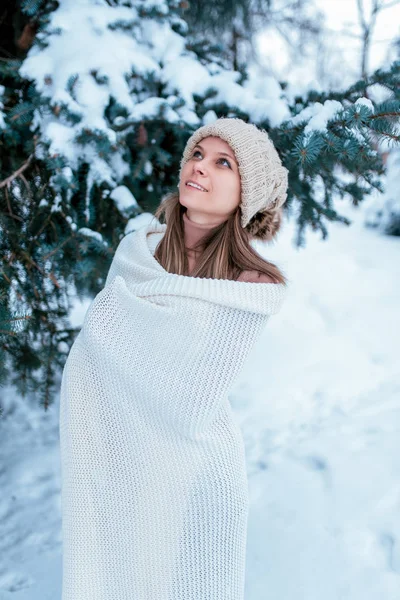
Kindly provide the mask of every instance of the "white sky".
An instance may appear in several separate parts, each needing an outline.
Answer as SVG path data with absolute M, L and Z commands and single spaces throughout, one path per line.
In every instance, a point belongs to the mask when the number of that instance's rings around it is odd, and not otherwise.
M 392 40 L 400 35 L 400 3 L 391 7 L 384 9 L 378 16 L 374 32 L 372 50 L 370 56 L 370 66 L 372 70 L 379 67 L 387 61 L 387 52 L 389 44 Z M 328 0 L 330 1 L 316 0 L 316 6 L 325 12 L 327 20 L 328 27 L 335 31 L 340 32 L 346 30 L 355 34 L 360 34 L 360 28 L 358 22 L 358 17 L 357 4 L 356 0 Z M 353 47 L 355 52 L 360 46 L 358 40 L 349 37 L 343 39 L 343 45 Z M 371 0 L 363 0 L 363 4 L 365 8 L 365 14 L 368 16 L 371 10 Z M 389 5 L 389 0 L 385 3 Z
M 263 63 L 282 79 L 289 81 L 295 86 L 306 89 L 310 87 L 326 87 L 328 81 L 331 86 L 335 88 L 349 85 L 360 76 L 360 54 L 361 42 L 353 36 L 360 33 L 360 28 L 358 23 L 357 0 L 314 0 L 314 5 L 326 15 L 326 27 L 329 31 L 324 38 L 324 48 L 310 47 L 308 59 L 300 58 L 295 62 L 288 55 L 285 43 L 278 35 L 269 31 L 260 34 L 258 42 L 260 51 L 263 55 Z M 389 65 L 395 59 L 395 53 L 389 49 L 390 44 L 396 37 L 400 37 L 400 3 L 382 11 L 378 16 L 373 36 L 373 41 L 369 58 L 369 73 L 373 72 L 376 68 Z M 370 12 L 371 0 L 363 0 L 367 17 Z M 386 0 L 386 4 L 392 4 L 391 0 Z M 345 35 L 346 31 L 352 35 Z

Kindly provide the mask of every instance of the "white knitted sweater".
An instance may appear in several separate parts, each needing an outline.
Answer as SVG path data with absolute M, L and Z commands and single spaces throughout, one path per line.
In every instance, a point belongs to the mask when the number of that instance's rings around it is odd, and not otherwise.
M 270 315 L 279 311 L 286 290 L 285 285 L 199 278 L 168 273 L 153 256 L 156 245 L 163 235 L 167 226 L 156 223 L 126 235 L 119 243 L 103 290 L 94 299 L 85 316 L 83 326 L 71 348 L 63 371 L 60 399 L 60 438 L 62 489 L 63 575 L 62 600 L 243 600 L 248 508 L 248 492 L 243 439 L 228 400 L 228 392 Z

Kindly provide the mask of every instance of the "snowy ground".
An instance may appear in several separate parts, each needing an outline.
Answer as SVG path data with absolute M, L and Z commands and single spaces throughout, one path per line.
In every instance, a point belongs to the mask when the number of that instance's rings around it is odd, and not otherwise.
M 290 290 L 280 313 L 272 318 L 230 397 L 245 437 L 251 502 L 245 600 L 400 600 L 400 392 L 399 325 L 400 287 L 399 283 L 400 239 L 385 237 L 362 226 L 367 201 L 361 209 L 341 208 L 354 222 L 350 227 L 338 224 L 330 225 L 330 238 L 322 243 L 320 234 L 309 233 L 307 248 L 298 250 L 293 247 L 294 226 L 286 222 L 277 243 L 267 251 L 291 280 Z M 0 422 L 1 447 L 0 468 L 0 600 L 56 600 L 61 598 L 61 557 L 60 484 L 58 431 L 58 402 L 46 414 L 32 402 L 19 400 L 9 387 L 1 391 L 7 416 Z M 83 320 L 82 308 L 77 307 L 75 322 Z

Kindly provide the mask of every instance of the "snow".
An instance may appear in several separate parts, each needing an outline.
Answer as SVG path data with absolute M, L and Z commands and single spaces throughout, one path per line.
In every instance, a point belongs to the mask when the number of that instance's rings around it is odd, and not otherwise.
M 98 232 L 91 229 L 87 227 L 82 227 L 77 230 L 77 233 L 79 233 L 85 236 L 90 238 L 90 237 L 97 240 L 101 243 L 104 243 L 104 245 L 108 245 L 104 242 L 102 235 Z
M 136 200 L 131 191 L 125 186 L 121 185 L 113 189 L 109 197 L 114 200 L 118 210 L 122 212 L 129 208 L 130 208 L 134 205 L 135 207 L 139 208 Z
M 359 97 L 355 102 L 356 107 L 360 105 L 365 106 L 373 113 L 376 111 L 372 102 L 369 98 L 363 97 Z
M 143 119 L 147 119 L 156 118 L 159 114 L 162 107 L 164 110 L 164 119 L 169 122 L 178 122 L 179 118 L 175 111 L 168 106 L 168 100 L 161 98 L 151 97 L 135 105 L 131 113 L 130 118 L 137 122 Z
M 249 78 L 244 82 L 243 87 L 253 93 L 256 98 L 260 99 L 259 106 L 261 113 L 258 117 L 260 121 L 266 115 L 269 120 L 272 127 L 278 126 L 290 116 L 290 111 L 287 102 L 287 96 L 284 97 L 282 89 L 278 82 L 274 77 L 265 74 L 258 64 L 249 64 L 248 71 Z
M 129 171 L 123 139 L 129 132 L 129 126 L 117 133 L 114 126 L 126 122 L 133 125 L 141 120 L 155 118 L 162 114 L 164 121 L 194 126 L 201 125 L 194 96 L 205 96 L 213 89 L 216 95 L 204 101 L 205 108 L 217 102 L 229 102 L 248 113 L 252 122 L 268 119 L 273 127 L 290 116 L 287 102 L 276 79 L 265 75 L 254 67 L 250 71 L 249 78 L 242 87 L 238 82 L 240 76 L 238 72 L 226 70 L 214 63 L 202 65 L 194 52 L 187 50 L 185 37 L 171 28 L 171 23 L 177 23 L 177 16 L 168 15 L 167 4 L 158 0 L 145 8 L 156 7 L 163 19 L 139 18 L 134 7 L 112 6 L 92 0 L 87 0 L 77 3 L 72 0 L 61 0 L 58 8 L 51 13 L 48 27 L 37 36 L 46 47 L 32 46 L 19 71 L 21 76 L 35 83 L 36 88 L 48 105 L 35 110 L 30 129 L 39 131 L 40 140 L 49 145 L 50 156 L 62 154 L 75 172 L 83 161 L 91 166 L 88 176 L 89 192 L 93 182 L 106 184 L 111 187 L 118 185 Z M 98 139 L 102 137 L 114 146 L 102 158 L 91 140 L 83 142 L 81 137 L 84 130 L 92 131 Z M 107 109 L 113 100 L 119 108 L 112 123 L 107 115 Z M 163 88 L 162 97 L 157 94 Z
M 304 129 L 306 135 L 314 131 L 326 131 L 327 122 L 332 119 L 339 111 L 343 110 L 343 106 L 340 101 L 332 100 L 326 100 L 324 103 L 316 102 L 302 110 L 295 116 L 289 120 L 291 125 L 295 125 L 304 122 L 308 122 Z
M 250 506 L 245 600 L 400 600 L 400 394 L 398 341 L 400 292 L 398 273 L 400 238 L 382 236 L 377 230 L 363 227 L 368 200 L 357 209 L 342 202 L 336 208 L 352 220 L 352 225 L 329 224 L 329 239 L 322 241 L 320 233 L 309 231 L 305 249 L 294 248 L 295 215 L 285 221 L 276 243 L 265 246 L 259 243 L 257 248 L 284 271 L 291 283 L 282 311 L 271 319 L 229 398 L 244 435 L 251 502 Z M 35 398 L 22 399 L 8 386 L 3 392 L 4 419 L 0 419 L 2 446 L 0 469 L 0 600 L 54 600 L 61 597 L 61 562 L 60 477 L 58 423 L 58 398 L 46 413 Z M 91 301 L 75 301 L 72 313 L 73 324 L 79 326 Z M 128 222 L 126 232 L 144 225 L 154 218 L 147 212 Z
M 359 209 L 340 206 L 337 210 L 354 220 L 353 225 L 329 224 L 330 237 L 324 243 L 316 232 L 308 232 L 306 249 L 294 249 L 295 213 L 271 247 L 254 244 L 283 269 L 290 279 L 289 294 L 281 312 L 270 320 L 230 398 L 244 434 L 251 501 L 245 600 L 400 600 L 400 437 L 400 394 L 398 346 L 400 288 L 398 284 L 399 238 L 385 237 L 378 228 L 363 228 L 378 206 L 381 214 L 399 213 L 398 187 L 399 173 L 398 151 L 389 156 L 385 196 L 366 199 Z M 288 103 L 302 88 L 300 82 L 293 84 L 293 70 L 290 64 L 290 82 L 284 94 L 277 80 L 255 64 L 249 67 L 248 79 L 239 85 L 239 73 L 222 69 L 216 62 L 204 66 L 185 46 L 185 39 L 166 22 L 141 19 L 140 26 L 134 8 L 108 5 L 100 0 L 60 0 L 58 9 L 51 14 L 50 34 L 38 33 L 48 48 L 32 47 L 19 72 L 34 83 L 50 106 L 35 113 L 31 129 L 38 128 L 41 141 L 49 143 L 50 155 L 64 154 L 69 165 L 61 172 L 68 183 L 82 162 L 89 163 L 87 213 L 91 184 L 104 182 L 114 189 L 110 194 L 121 212 L 137 203 L 127 186 L 118 185 L 130 171 L 122 148 L 117 145 L 130 128 L 118 134 L 112 126 L 156 117 L 162 109 L 164 121 L 194 126 L 215 121 L 214 102 L 226 102 L 247 112 L 252 122 L 268 120 L 273 128 L 290 118 Z M 21 399 L 10 386 L 1 395 L 6 417 L 0 419 L 2 450 L 0 461 L 0 600 L 53 600 L 61 597 L 61 555 L 62 551 L 58 423 L 58 398 L 45 414 L 36 397 Z M 304 134 L 326 130 L 326 125 L 343 107 L 340 102 L 329 100 L 305 108 L 290 123 L 306 122 Z M 86 127 L 118 147 L 102 159 L 93 145 L 76 141 Z M 71 313 L 72 324 L 79 327 L 91 301 L 76 298 Z M 150 222 L 155 216 L 145 212 L 127 222 L 125 234 Z M 146 10 L 154 8 L 177 24 L 164 0 L 148 0 Z M 200 123 L 194 96 L 205 96 L 212 89 L 216 95 L 204 101 L 205 115 Z M 122 109 L 111 124 L 104 111 L 114 99 Z M 376 84 L 367 91 L 375 102 L 383 99 L 386 89 Z M 355 106 L 375 110 L 370 98 L 357 99 Z M 163 97 L 155 96 L 146 81 L 151 74 L 155 89 L 163 87 Z M 73 123 L 57 111 L 64 106 L 77 118 Z M 101 235 L 86 227 L 78 231 L 102 241 Z M 5 127 L 1 99 L 5 88 L 0 85 L 0 128 Z M 110 29 L 118 20 L 131 25 L 131 29 Z M 59 210 L 61 195 L 56 195 L 52 210 Z M 47 156 L 39 141 L 37 157 Z M 143 168 L 150 175 L 152 166 L 148 160 Z M 273 53 L 273 60 L 280 62 L 279 50 Z M 67 216 L 72 231 L 78 226 Z M 280 71 L 286 80 L 288 68 Z M 69 352 L 64 343 L 59 351 Z M 357 129 L 352 132 L 363 142 Z

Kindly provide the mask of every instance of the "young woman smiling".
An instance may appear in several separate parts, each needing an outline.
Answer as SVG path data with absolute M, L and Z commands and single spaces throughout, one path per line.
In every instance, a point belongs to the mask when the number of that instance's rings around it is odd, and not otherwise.
M 189 139 L 183 154 L 178 187 L 179 191 L 166 196 L 154 214 L 158 219 L 165 218 L 167 226 L 165 234 L 155 252 L 155 257 L 168 272 L 198 277 L 215 278 L 264 283 L 285 283 L 286 279 L 278 267 L 261 257 L 252 247 L 250 242 L 253 238 L 270 242 L 276 237 L 282 222 L 282 204 L 286 201 L 287 174 L 273 145 L 266 133 L 239 119 L 225 118 L 200 128 Z
M 60 399 L 60 430 L 63 550 L 63 600 L 243 600 L 249 498 L 243 437 L 229 402 L 229 394 L 249 354 L 271 316 L 280 310 L 286 291 L 286 281 L 278 267 L 262 259 L 249 245 L 252 238 L 271 240 L 279 229 L 281 207 L 286 198 L 287 173 L 266 133 L 238 119 L 225 118 L 200 128 L 189 138 L 181 162 L 179 190 L 162 201 L 155 215 L 165 217 L 166 223 L 152 223 L 125 235 L 118 245 L 104 286 L 87 310 L 82 328 L 70 351 L 63 371 Z

